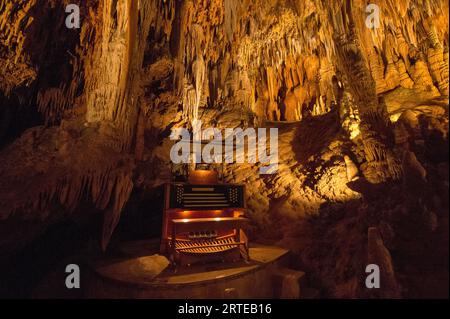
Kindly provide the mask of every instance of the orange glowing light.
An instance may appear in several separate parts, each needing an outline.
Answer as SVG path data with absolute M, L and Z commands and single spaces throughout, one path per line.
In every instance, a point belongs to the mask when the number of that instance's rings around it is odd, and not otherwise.
M 189 178 L 189 182 L 192 184 L 213 184 L 217 183 L 218 179 L 217 172 L 213 171 L 205 170 L 192 170 L 190 173 Z

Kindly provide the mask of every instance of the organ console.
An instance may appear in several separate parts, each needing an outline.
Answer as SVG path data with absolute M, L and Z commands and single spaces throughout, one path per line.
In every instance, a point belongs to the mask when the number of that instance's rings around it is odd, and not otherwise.
M 188 182 L 173 182 L 165 185 L 165 197 L 161 249 L 161 253 L 167 255 L 175 265 L 188 265 L 196 263 L 204 263 L 212 261 L 236 261 L 240 259 L 248 260 L 248 241 L 244 230 L 249 221 L 245 216 L 244 193 L 244 185 L 222 184 L 218 182 L 216 171 L 195 170 L 190 173 Z

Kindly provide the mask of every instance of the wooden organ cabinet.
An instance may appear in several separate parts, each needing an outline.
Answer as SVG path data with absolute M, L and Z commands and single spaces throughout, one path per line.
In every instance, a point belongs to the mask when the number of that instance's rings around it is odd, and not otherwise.
M 196 263 L 204 263 L 213 261 L 232 262 L 242 259 L 248 260 L 248 241 L 244 230 L 249 221 L 245 216 L 244 193 L 244 185 L 222 184 L 218 182 L 216 171 L 197 170 L 191 172 L 187 182 L 173 182 L 165 185 L 165 197 L 162 235 L 161 244 L 161 253 L 169 257 L 175 265 L 188 265 Z

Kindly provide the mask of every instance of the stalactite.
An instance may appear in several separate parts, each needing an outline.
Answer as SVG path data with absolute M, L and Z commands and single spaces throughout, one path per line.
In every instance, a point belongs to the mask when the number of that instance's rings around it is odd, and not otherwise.
M 191 120 L 197 120 L 199 115 L 198 112 L 201 101 L 203 94 L 203 90 L 205 86 L 206 68 L 204 60 L 200 57 L 193 63 L 192 69 L 193 67 L 193 72 L 195 79 L 195 104 L 193 105 L 192 116 Z
M 102 121 L 111 121 L 122 132 L 121 136 L 120 147 L 126 150 L 130 148 L 135 131 L 135 127 L 137 119 L 136 95 L 141 95 L 139 82 L 142 70 L 142 65 L 144 57 L 144 50 L 151 24 L 155 24 L 159 18 L 157 14 L 159 2 L 154 1 L 141 3 L 139 7 L 134 1 L 117 2 L 103 1 L 102 10 L 103 19 L 100 30 L 97 30 L 97 45 L 85 68 L 88 81 L 86 85 L 87 121 L 91 123 Z M 167 29 L 166 25 L 159 26 Z
M 101 211 L 106 211 L 105 224 L 101 241 L 104 249 L 108 241 L 133 188 L 132 173 L 134 162 L 131 157 L 119 153 L 107 146 L 104 142 L 105 137 L 92 130 L 88 137 L 80 135 L 80 129 L 76 127 L 76 122 L 64 123 L 63 129 L 55 128 L 49 131 L 42 128 L 32 129 L 20 139 L 5 150 L 0 157 L 0 163 L 2 179 L 0 186 L 0 220 L 6 220 L 14 216 L 26 216 L 32 220 L 45 220 L 52 214 L 61 214 L 61 207 L 66 214 L 74 212 L 78 207 L 80 202 L 91 202 L 93 207 Z M 88 139 L 90 144 L 84 144 Z M 57 141 L 55 150 L 55 145 L 53 141 Z
M 150 24 L 168 35 L 173 17 L 173 2 L 146 1 L 138 4 L 134 1 L 121 2 L 101 1 L 97 7 L 90 7 L 79 37 L 80 46 L 71 52 L 73 77 L 69 83 L 63 83 L 58 87 L 45 87 L 38 91 L 36 98 L 39 109 L 48 121 L 62 120 L 60 132 L 54 128 L 29 132 L 2 154 L 2 194 L 0 216 L 2 220 L 14 215 L 25 215 L 33 211 L 41 212 L 36 218 L 46 218 L 48 214 L 53 213 L 55 205 L 59 205 L 69 212 L 73 212 L 81 201 L 91 201 L 97 209 L 107 211 L 102 242 L 104 248 L 118 220 L 121 212 L 130 195 L 133 184 L 131 177 L 134 159 L 118 152 L 130 147 L 133 141 L 137 122 L 136 104 L 141 93 L 140 80 Z M 32 149 L 36 145 L 40 155 L 34 161 L 34 168 L 22 163 L 22 171 L 18 172 L 13 168 L 20 163 L 8 160 L 21 147 Z M 86 105 L 87 114 L 70 112 L 70 121 L 64 119 L 66 110 L 72 107 L 77 92 L 81 87 L 84 91 L 78 102 Z M 6 186 L 25 177 L 23 192 L 10 191 Z M 18 156 L 26 162 L 36 155 L 32 151 Z M 43 133 L 49 141 L 56 141 L 56 147 L 35 137 Z M 20 36 L 14 37 L 9 32 L 7 41 L 24 40 Z M 19 52 L 16 57 L 24 59 L 28 56 Z M 48 154 L 53 158 L 52 164 L 45 159 Z M 4 76 L 7 69 L 1 70 L 0 78 Z M 28 6 L 33 7 L 37 2 L 30 1 Z M 4 39 L 0 36 L 0 46 L 4 45 Z M 157 12 L 166 10 L 162 17 Z M 19 23 L 26 15 L 21 13 Z M 83 151 L 75 149 L 84 145 Z M 93 155 L 83 157 L 83 152 Z M 15 33 L 24 31 L 18 27 Z M 10 28 L 10 23 L 1 27 Z M 60 16 L 65 17 L 63 9 Z M 8 174 L 7 167 L 13 171 Z M 33 75 L 28 81 L 35 80 Z M 14 85 L 21 86 L 23 81 Z M 87 122 L 81 117 L 86 116 Z M 45 176 L 39 175 L 46 172 Z
M 102 210 L 107 209 L 110 205 L 113 207 L 111 211 L 115 216 L 120 215 L 121 210 L 128 199 L 132 186 L 131 177 L 129 173 L 121 174 L 119 179 L 111 167 L 106 169 L 89 172 L 82 174 L 76 174 L 51 181 L 47 180 L 45 186 L 37 189 L 29 189 L 25 196 L 18 197 L 9 191 L 2 194 L 2 201 L 0 219 L 4 220 L 16 214 L 23 214 L 32 211 L 39 211 L 41 215 L 34 217 L 44 219 L 53 208 L 56 203 L 66 208 L 69 212 L 73 211 L 81 200 L 91 200 L 95 203 L 95 207 Z M 91 195 L 86 198 L 86 193 Z
M 26 39 L 22 26 L 27 26 L 34 20 L 30 15 L 30 11 L 36 4 L 37 0 L 28 1 L 18 4 L 10 0 L 0 0 L 0 32 L 1 36 L 0 47 L 10 48 L 14 48 L 14 52 L 9 51 L 9 56 L 0 56 L 0 65 L 2 70 L 0 73 L 0 88 L 8 94 L 14 88 L 23 85 L 28 85 L 36 79 L 37 70 L 32 67 L 29 55 L 24 52 L 24 43 Z
M 434 48 L 429 48 L 428 51 L 427 59 L 430 65 L 430 72 L 433 78 L 434 78 L 438 85 L 439 90 L 442 95 L 449 95 L 449 80 L 448 73 L 449 75 L 448 56 L 448 47 L 447 50 L 447 55 L 442 47 L 443 46 L 438 46 Z

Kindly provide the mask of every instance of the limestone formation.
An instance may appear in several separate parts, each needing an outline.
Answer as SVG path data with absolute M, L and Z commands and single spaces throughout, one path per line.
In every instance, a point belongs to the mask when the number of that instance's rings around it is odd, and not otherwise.
M 95 215 L 102 220 L 97 242 L 106 250 L 122 217 L 137 203 L 145 203 L 153 213 L 162 200 L 156 196 L 159 186 L 171 179 L 170 133 L 173 128 L 190 128 L 193 120 L 202 120 L 203 127 L 228 128 L 278 127 L 279 131 L 279 167 L 276 175 L 259 175 L 260 164 L 227 163 L 223 167 L 224 181 L 245 184 L 248 215 L 251 220 L 250 241 L 269 240 L 284 243 L 296 253 L 297 259 L 327 297 L 364 297 L 360 280 L 369 245 L 377 251 L 391 250 L 391 260 L 382 252 L 383 262 L 394 267 L 408 247 L 409 230 L 425 234 L 419 243 L 440 236 L 405 220 L 412 216 L 433 216 L 434 231 L 445 233 L 445 220 L 448 216 L 448 175 L 439 173 L 448 165 L 448 97 L 449 93 L 448 50 L 449 5 L 447 0 L 374 1 L 381 9 L 379 29 L 366 26 L 366 1 L 356 0 L 119 0 L 80 0 L 81 29 L 66 29 L 65 24 L 67 0 L 0 0 L 0 252 L 15 253 L 34 241 L 47 228 L 61 221 Z M 381 245 L 378 239 L 367 242 L 367 228 L 388 225 L 393 235 Z M 398 281 L 409 284 L 410 270 L 399 267 Z M 425 190 L 420 198 L 414 199 L 414 182 L 418 181 Z M 418 259 L 428 256 L 425 248 L 409 256 Z

